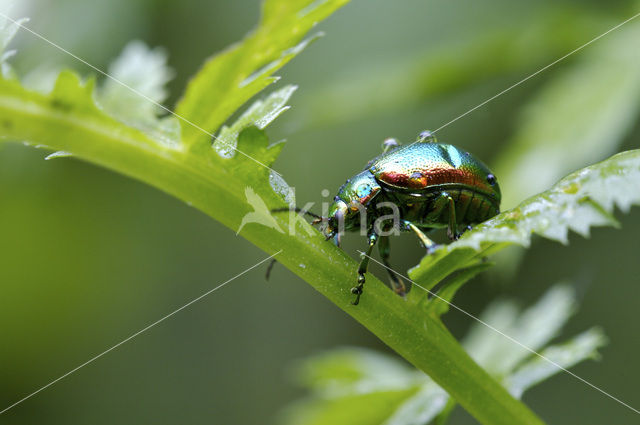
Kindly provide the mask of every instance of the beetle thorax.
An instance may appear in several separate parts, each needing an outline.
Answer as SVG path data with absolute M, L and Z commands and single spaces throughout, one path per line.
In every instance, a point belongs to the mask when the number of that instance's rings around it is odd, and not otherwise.
M 328 225 L 325 234 L 328 236 L 344 230 L 349 230 L 360 225 L 363 214 L 366 214 L 367 208 L 371 201 L 379 192 L 381 188 L 369 170 L 366 170 L 349 179 L 340 188 L 328 210 Z

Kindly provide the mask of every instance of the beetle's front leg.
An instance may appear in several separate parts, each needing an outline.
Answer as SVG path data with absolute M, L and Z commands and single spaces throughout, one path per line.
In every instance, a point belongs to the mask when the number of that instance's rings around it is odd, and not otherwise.
M 366 273 L 370 257 L 372 253 L 374 247 L 378 240 L 378 235 L 372 230 L 368 237 L 368 247 L 366 253 L 362 254 L 361 261 L 358 268 L 358 282 L 357 286 L 351 289 L 351 292 L 356 295 L 355 300 L 351 303 L 358 306 L 360 297 L 363 291 L 363 286 L 365 282 L 365 273 Z

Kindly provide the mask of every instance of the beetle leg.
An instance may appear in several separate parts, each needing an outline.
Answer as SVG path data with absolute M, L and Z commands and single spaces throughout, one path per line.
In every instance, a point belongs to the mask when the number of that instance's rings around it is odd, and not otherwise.
M 447 235 L 450 240 L 457 240 L 460 236 L 457 230 L 457 221 L 455 207 L 455 203 L 452 197 L 447 192 L 442 192 L 433 202 L 431 212 L 424 217 L 426 221 L 438 219 L 444 212 L 448 213 L 448 218 Z
M 365 282 L 365 274 L 367 270 L 368 265 L 371 254 L 375 245 L 378 240 L 378 236 L 375 232 L 371 232 L 368 237 L 369 242 L 368 247 L 366 253 L 362 255 L 361 261 L 358 268 L 358 276 L 357 285 L 351 289 L 352 294 L 356 295 L 355 300 L 351 303 L 354 305 L 358 305 L 360 297 L 363 291 L 363 286 Z
M 265 274 L 265 280 L 268 281 L 270 277 L 271 272 L 274 266 L 277 262 L 277 260 L 275 259 L 273 259 L 270 261 Z
M 416 234 L 427 251 L 427 254 L 431 254 L 437 246 L 437 244 L 427 237 L 425 233 L 420 229 L 412 223 L 404 220 L 404 225 L 410 229 Z
M 455 203 L 452 197 L 447 194 L 446 197 L 447 197 L 449 214 L 449 222 L 447 230 L 447 235 L 450 240 L 458 240 L 461 234 L 457 231 L 457 223 L 456 214 Z
M 395 272 L 392 271 L 392 267 L 389 261 L 390 253 L 390 241 L 389 236 L 380 236 L 379 240 L 378 249 L 382 260 L 384 265 L 387 270 L 390 280 L 390 286 L 393 291 L 399 295 L 403 296 L 409 291 L 410 287 L 405 285 L 403 281 L 399 279 Z

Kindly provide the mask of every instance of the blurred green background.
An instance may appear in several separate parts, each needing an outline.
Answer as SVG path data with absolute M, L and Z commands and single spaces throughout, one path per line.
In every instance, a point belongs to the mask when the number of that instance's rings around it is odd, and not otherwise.
M 17 145 L 0 146 L 0 410 L 262 259 L 266 255 L 228 229 L 182 203 L 140 183 L 69 158 L 43 162 L 44 152 Z M 275 167 L 296 190 L 298 204 L 320 200 L 323 188 L 333 191 L 380 150 L 381 140 L 391 135 L 410 142 L 422 128 L 436 128 L 633 14 L 634 2 L 535 1 L 515 2 L 503 0 L 476 2 L 355 0 L 318 27 L 327 34 L 284 68 L 280 84 L 299 84 L 291 109 L 267 130 L 272 140 L 289 140 Z M 276 266 L 268 283 L 261 268 L 251 272 L 1 416 L 0 423 L 76 424 L 151 423 L 272 424 L 283 407 L 302 394 L 287 378 L 291 363 L 317 351 L 343 345 L 360 345 L 387 351 L 377 339 L 283 267 Z M 573 372 L 636 407 L 640 406 L 637 311 L 639 290 L 640 211 L 621 217 L 622 229 L 595 229 L 590 240 L 572 234 L 570 247 L 539 239 L 526 254 L 516 272 L 503 267 L 470 283 L 457 297 L 457 306 L 476 314 L 491 300 L 507 294 L 529 304 L 558 280 L 574 281 L 581 296 L 581 308 L 566 330 L 568 336 L 594 325 L 601 325 L 610 339 L 600 362 L 581 363 Z M 177 77 L 170 84 L 172 104 L 205 58 L 244 36 L 259 18 L 259 1 L 79 0 L 19 0 L 13 16 L 30 16 L 30 27 L 104 70 L 129 40 L 140 39 L 152 46 L 165 46 Z M 577 62 L 587 49 L 437 133 L 439 139 L 469 149 L 489 164 L 495 164 L 519 126 L 521 111 L 557 73 Z M 566 374 L 560 374 L 526 394 L 525 402 L 552 424 L 639 423 L 637 415 Z M 20 50 L 13 63 L 22 75 L 38 67 L 71 67 L 89 75 L 90 69 L 22 31 L 13 46 Z M 412 237 L 394 239 L 393 264 L 402 271 L 417 263 L 422 252 Z M 594 150 L 594 161 L 640 144 L 640 126 L 634 117 L 606 154 Z M 445 318 L 456 336 L 464 334 L 470 319 L 454 311 Z M 356 235 L 347 238 L 345 249 L 353 254 L 363 241 Z M 475 421 L 459 409 L 451 423 L 470 424 Z M 577 148 L 569 143 L 559 149 L 569 159 Z M 553 173 L 540 164 L 541 177 Z M 530 193 L 518 193 L 513 199 L 521 200 Z M 499 175 L 502 188 L 511 184 Z

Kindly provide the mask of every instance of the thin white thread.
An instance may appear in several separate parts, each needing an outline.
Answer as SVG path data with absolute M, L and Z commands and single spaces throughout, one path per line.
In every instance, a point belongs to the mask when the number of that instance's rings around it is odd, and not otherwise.
M 224 286 L 279 254 L 283 251 L 281 250 L 266 258 L 254 265 L 219 285 L 203 294 L 193 300 L 156 321 L 142 329 L 113 346 L 73 369 L 28 395 L 0 411 L 0 415 L 25 401 L 42 391 L 94 361 L 115 349 L 177 313 Z
M 414 285 L 425 291 L 432 296 L 437 298 L 459 311 L 499 334 L 546 361 L 596 390 L 638 414 L 640 414 L 640 411 L 636 409 L 612 395 L 603 390 L 553 361 L 541 354 L 525 345 L 475 316 L 443 298 L 431 291 L 418 284 L 412 280 L 387 266 L 361 251 L 356 251 L 366 257 L 402 278 L 410 282 Z
M 436 129 L 431 133 L 435 133 L 467 115 L 485 105 L 495 99 L 544 71 L 577 52 L 598 40 L 611 32 L 616 30 L 627 23 L 640 16 L 640 12 L 630 18 L 615 26 L 591 40 L 549 64 L 523 79 L 500 92 L 471 109 Z
M 65 53 L 101 74 L 124 87 L 160 108 L 186 123 L 199 130 L 205 134 L 229 147 L 263 167 L 268 169 L 281 177 L 281 174 L 274 170 L 270 167 L 258 160 L 238 149 L 231 144 L 217 137 L 213 134 L 205 130 L 191 121 L 152 99 L 141 92 L 114 77 L 60 46 L 54 42 L 25 26 L 19 22 L 0 12 L 0 16 L 10 21 L 16 25 L 61 51 Z

